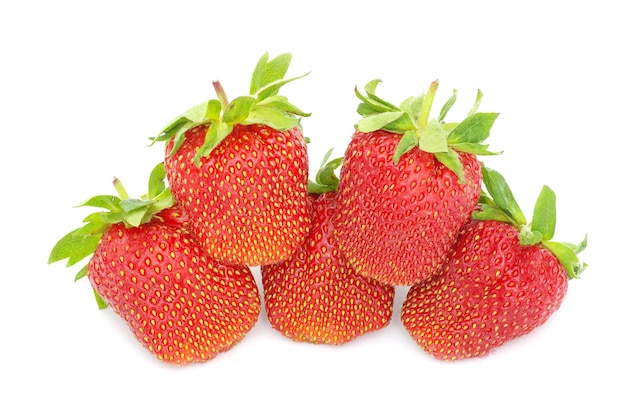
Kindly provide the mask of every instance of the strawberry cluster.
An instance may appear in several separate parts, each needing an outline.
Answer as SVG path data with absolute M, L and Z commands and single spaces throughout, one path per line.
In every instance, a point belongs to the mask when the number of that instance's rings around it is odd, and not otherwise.
M 366 84 L 364 94 L 357 89 L 359 121 L 343 157 L 331 159 L 329 150 L 315 179 L 309 179 L 308 143 L 299 121 L 308 115 L 277 93 L 283 85 L 302 77 L 286 78 L 290 53 L 270 59 L 265 53 L 254 70 L 249 94 L 229 101 L 219 81 L 214 83 L 217 98 L 198 104 L 168 124 L 151 141 L 165 143 L 164 158 L 150 174 L 147 194 L 139 199 L 130 198 L 118 179 L 114 183 L 118 195 L 98 195 L 82 204 L 100 209 L 84 219 L 84 225 L 63 237 L 51 251 L 49 263 L 67 259 L 68 267 L 89 258 L 75 278 L 88 277 L 100 308 L 110 307 L 123 318 L 140 343 L 164 362 L 178 365 L 209 360 L 239 342 L 258 321 L 263 298 L 270 325 L 290 340 L 339 345 L 390 324 L 396 286 L 410 286 L 401 311 L 401 322 L 419 346 L 436 358 L 450 360 L 479 356 L 543 324 L 562 302 L 570 278 L 578 277 L 585 267 L 576 256 L 586 246 L 554 242 L 556 195 L 546 186 L 538 198 L 531 222 L 527 222 L 502 176 L 479 161 L 477 156 L 493 154 L 484 143 L 498 114 L 477 112 L 483 94 L 479 90 L 474 107 L 462 122 L 445 121 L 456 97 L 456 90 L 435 118 L 430 116 L 438 84 L 433 81 L 426 93 L 394 105 L 377 96 L 378 79 Z M 249 267 L 261 266 L 263 297 Z

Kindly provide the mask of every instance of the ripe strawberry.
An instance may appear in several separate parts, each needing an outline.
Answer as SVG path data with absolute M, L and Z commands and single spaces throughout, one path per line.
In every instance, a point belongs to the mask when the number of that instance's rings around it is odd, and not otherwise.
M 426 95 L 405 100 L 399 108 L 390 104 L 374 95 L 379 79 L 366 84 L 367 97 L 357 93 L 362 102 L 357 110 L 365 117 L 359 121 L 345 155 L 338 190 L 335 225 L 338 246 L 358 273 L 392 285 L 411 285 L 426 279 L 439 272 L 462 225 L 466 223 L 479 199 L 481 175 L 477 154 L 491 154 L 482 143 L 487 138 L 497 113 L 475 113 L 481 98 L 480 90 L 474 107 L 467 118 L 460 123 L 444 123 L 444 118 L 455 100 L 456 92 L 444 106 L 438 118 L 429 120 L 429 114 L 438 84 L 433 81 Z
M 312 183 L 310 198 L 312 205 L 312 226 L 308 238 L 287 261 L 261 267 L 266 309 L 270 324 L 285 336 L 295 341 L 303 341 L 315 343 L 342 344 L 366 333 L 383 328 L 391 322 L 394 288 L 357 274 L 346 262 L 341 252 L 336 246 L 332 221 L 336 203 L 336 178 L 333 171 L 340 163 L 341 159 L 335 159 L 325 166 L 317 177 L 318 183 Z
M 116 180 L 116 187 L 120 193 L 120 198 L 113 196 L 98 196 L 87 201 L 84 205 L 103 208 L 109 211 L 96 213 L 87 217 L 85 225 L 62 238 L 52 250 L 49 263 L 68 258 L 68 267 L 91 255 L 89 262 L 77 275 L 77 280 L 87 274 L 101 309 L 109 306 L 124 320 L 139 342 L 159 359 L 169 364 L 183 364 L 206 361 L 227 350 L 244 337 L 257 321 L 260 311 L 260 295 L 250 268 L 223 264 L 210 258 L 187 229 L 188 219 L 172 201 L 171 194 L 161 181 L 166 177 L 162 163 L 153 172 L 150 183 L 151 191 L 146 199 L 139 200 L 129 199 L 120 183 Z
M 283 54 L 270 61 L 266 53 L 256 66 L 250 88 L 250 96 L 240 96 L 229 103 L 219 82 L 213 83 L 219 100 L 210 100 L 191 109 L 168 125 L 153 141 L 166 141 L 166 172 L 173 195 L 190 217 L 190 227 L 210 256 L 223 262 L 250 266 L 274 263 L 288 258 L 304 240 L 310 224 L 310 207 L 307 199 L 308 157 L 306 146 L 299 124 L 299 117 L 307 115 L 277 94 L 280 87 L 294 79 L 283 79 L 291 59 L 290 54 Z
M 442 273 L 430 280 L 412 286 L 402 307 L 401 316 L 402 323 L 416 342 L 438 359 L 451 360 L 481 356 L 515 338 L 528 333 L 545 322 L 560 306 L 568 288 L 568 279 L 579 276 L 585 266 L 579 262 L 577 255 L 586 245 L 586 239 L 578 246 L 550 241 L 554 233 L 556 214 L 556 196 L 548 187 L 544 187 L 536 203 L 532 222 L 527 226 L 525 218 L 500 174 L 492 170 L 484 169 L 485 184 L 491 197 L 485 194 L 473 219 L 463 227 Z

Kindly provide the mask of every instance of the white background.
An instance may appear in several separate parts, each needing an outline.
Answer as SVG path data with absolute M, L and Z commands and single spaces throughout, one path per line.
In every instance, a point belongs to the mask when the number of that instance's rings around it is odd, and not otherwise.
M 447 2 L 443 1 L 280 2 L 276 1 L 79 2 L 9 1 L 0 5 L 0 84 L 2 207 L 2 281 L 0 311 L 0 418 L 42 417 L 88 418 L 115 417 L 400 417 L 626 417 L 623 398 L 625 369 L 622 341 L 624 330 L 623 206 L 625 93 L 624 26 L 616 1 Z M 314 172 L 328 147 L 343 153 L 358 117 L 353 89 L 375 78 L 384 79 L 377 92 L 394 103 L 423 92 L 434 79 L 440 79 L 439 104 L 457 87 L 460 97 L 450 116 L 464 117 L 479 87 L 485 94 L 481 110 L 501 112 L 488 143 L 505 154 L 484 161 L 505 175 L 528 216 L 542 184 L 549 184 L 558 194 L 557 240 L 577 242 L 589 233 L 589 247 L 581 256 L 590 266 L 581 279 L 572 280 L 562 308 L 542 327 L 480 359 L 445 364 L 423 353 L 404 330 L 397 315 L 407 289 L 398 288 L 393 321 L 387 328 L 338 348 L 289 342 L 269 326 L 263 311 L 257 325 L 241 343 L 207 363 L 178 368 L 163 365 L 142 348 L 112 311 L 97 311 L 87 280 L 72 281 L 76 270 L 46 263 L 51 248 L 62 235 L 79 225 L 87 210 L 72 208 L 87 197 L 113 192 L 112 176 L 121 178 L 132 195 L 144 194 L 148 172 L 162 157 L 162 146 L 147 147 L 149 139 L 169 120 L 194 104 L 213 97 L 211 82 L 219 78 L 231 98 L 246 93 L 252 68 L 263 52 L 294 54 L 289 76 L 311 71 L 310 76 L 283 88 L 294 104 L 314 114 L 302 122 L 306 134 L 311 137 L 310 160 Z

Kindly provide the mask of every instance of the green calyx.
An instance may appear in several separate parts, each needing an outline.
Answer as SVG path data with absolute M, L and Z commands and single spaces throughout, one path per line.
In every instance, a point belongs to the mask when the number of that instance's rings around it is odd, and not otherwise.
M 328 192 L 336 192 L 338 187 L 339 178 L 336 174 L 336 170 L 340 167 L 343 162 L 343 157 L 338 158 L 331 160 L 329 160 L 333 150 L 332 147 L 325 155 L 315 178 L 315 181 L 309 180 L 308 185 L 308 193 L 319 195 Z
M 161 211 L 174 205 L 174 201 L 169 187 L 165 186 L 165 169 L 163 163 L 159 163 L 151 173 L 148 185 L 148 193 L 140 199 L 130 199 L 119 179 L 114 179 L 114 186 L 119 196 L 109 195 L 101 195 L 90 198 L 77 207 L 87 206 L 99 208 L 103 210 L 89 215 L 83 220 L 83 226 L 70 232 L 58 241 L 51 251 L 48 264 L 67 259 L 67 267 L 72 266 L 94 253 L 104 233 L 110 225 L 122 223 L 129 228 L 135 227 L 148 222 Z M 85 276 L 87 272 L 86 264 L 76 275 L 75 281 Z M 100 307 L 103 301 L 96 296 Z
M 553 241 L 556 224 L 556 195 L 549 187 L 544 185 L 536 201 L 531 222 L 528 223 L 511 190 L 502 175 L 494 169 L 486 168 L 483 164 L 482 169 L 483 183 L 486 189 L 482 191 L 479 203 L 479 208 L 471 214 L 474 220 L 495 220 L 508 223 L 516 227 L 519 231 L 519 237 L 521 245 L 528 245 L 541 244 L 554 254 L 565 268 L 570 278 L 578 278 L 587 266 L 579 260 L 578 254 L 586 248 L 587 242 L 587 237 L 579 244 L 564 243 Z
M 355 126 L 360 132 L 370 132 L 381 130 L 402 134 L 392 160 L 397 163 L 403 154 L 416 147 L 426 152 L 432 153 L 439 161 L 455 173 L 464 184 L 463 166 L 456 151 L 466 152 L 478 155 L 489 155 L 500 154 L 487 150 L 488 146 L 482 143 L 489 137 L 491 127 L 499 113 L 478 113 L 477 109 L 482 99 L 482 92 L 478 90 L 475 104 L 462 122 L 444 122 L 445 117 L 456 101 L 458 91 L 454 90 L 452 95 L 444 104 L 437 118 L 429 118 L 438 86 L 438 81 L 433 82 L 426 93 L 416 97 L 409 97 L 402 102 L 399 107 L 385 101 L 376 95 L 375 91 L 381 80 L 371 80 L 365 87 L 365 96 L 355 86 L 355 93 L 361 101 L 356 111 L 363 117 Z
M 184 135 L 188 130 L 201 125 L 208 125 L 204 144 L 198 151 L 195 157 L 195 162 L 198 166 L 201 158 L 210 154 L 213 149 L 225 138 L 229 135 L 235 125 L 240 124 L 246 125 L 257 124 L 265 125 L 280 131 L 286 131 L 299 125 L 301 117 L 305 117 L 309 115 L 290 103 L 285 96 L 278 95 L 280 88 L 290 82 L 304 77 L 308 74 L 292 78 L 285 78 L 291 59 L 291 54 L 286 53 L 269 60 L 269 56 L 266 52 L 259 60 L 253 73 L 248 96 L 241 96 L 229 101 L 221 85 L 217 80 L 213 85 L 218 99 L 212 99 L 194 106 L 165 126 L 157 136 L 151 138 L 152 142 L 173 140 L 174 144 L 171 150 L 171 155 L 177 152 L 184 140 Z

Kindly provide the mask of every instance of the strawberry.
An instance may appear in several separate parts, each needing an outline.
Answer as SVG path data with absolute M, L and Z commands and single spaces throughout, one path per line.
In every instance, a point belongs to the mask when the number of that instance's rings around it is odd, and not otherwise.
M 218 99 L 213 99 L 194 107 L 165 127 L 153 141 L 166 141 L 166 173 L 173 195 L 190 217 L 190 228 L 212 258 L 227 263 L 253 266 L 278 262 L 291 256 L 307 235 L 310 222 L 310 209 L 307 197 L 308 157 L 305 141 L 299 123 L 299 117 L 308 115 L 289 103 L 285 97 L 276 95 L 280 87 L 296 78 L 283 79 L 291 59 L 290 54 L 283 54 L 269 61 L 266 53 L 257 64 L 250 87 L 250 96 L 241 96 L 229 102 L 219 81 L 214 83 Z
M 478 210 L 474 212 L 473 219 L 461 229 L 459 237 L 441 274 L 411 287 L 402 306 L 401 319 L 404 326 L 415 341 L 436 358 L 446 360 L 453 360 L 481 356 L 511 340 L 528 333 L 545 322 L 560 306 L 567 292 L 569 279 L 580 275 L 585 266 L 579 262 L 577 254 L 586 247 L 586 239 L 577 246 L 552 241 L 556 216 L 556 195 L 545 185 L 538 198 L 531 223 L 526 225 L 526 219 L 501 175 L 494 170 L 484 169 L 484 182 L 490 195 L 484 193 Z
M 433 81 L 426 95 L 408 98 L 398 107 L 382 100 L 374 93 L 379 79 L 366 84 L 366 97 L 356 90 L 356 94 L 362 101 L 357 110 L 364 117 L 359 121 L 346 151 L 338 189 L 335 225 L 338 246 L 358 273 L 391 285 L 411 285 L 431 277 L 440 270 L 461 226 L 468 221 L 480 195 L 481 167 L 475 155 L 493 154 L 482 144 L 498 114 L 475 112 L 483 95 L 479 90 L 475 106 L 461 123 L 445 123 L 444 119 L 456 99 L 456 91 L 445 104 L 438 118 L 428 120 L 438 83 Z
M 77 278 L 88 276 L 101 309 L 109 306 L 123 319 L 139 342 L 159 359 L 166 363 L 178 365 L 206 361 L 227 350 L 243 338 L 256 322 L 260 313 L 260 297 L 254 277 L 248 267 L 223 264 L 210 258 L 187 229 L 188 219 L 172 199 L 170 191 L 162 184 L 165 177 L 164 165 L 160 164 L 152 173 L 148 196 L 141 200 L 129 198 L 120 182 L 114 181 L 120 197 L 106 195 L 94 197 L 82 204 L 106 209 L 86 217 L 85 225 L 62 238 L 52 250 L 48 263 L 67 259 L 70 266 L 91 255 L 88 264 L 78 273 Z
M 394 288 L 357 274 L 346 262 L 341 251 L 337 248 L 332 221 L 336 206 L 336 177 L 332 171 L 340 164 L 341 159 L 336 159 L 323 166 L 317 177 L 317 183 L 311 182 L 312 226 L 308 237 L 289 260 L 261 267 L 266 309 L 270 324 L 283 335 L 295 341 L 332 344 L 343 344 L 371 331 L 383 328 L 391 322 Z

